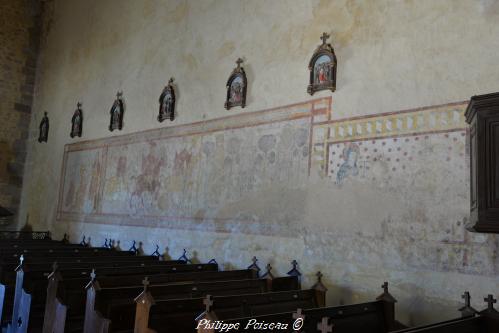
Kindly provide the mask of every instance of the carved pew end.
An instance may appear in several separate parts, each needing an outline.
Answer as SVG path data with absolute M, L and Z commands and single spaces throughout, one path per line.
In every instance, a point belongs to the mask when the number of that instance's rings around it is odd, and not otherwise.
M 144 287 L 143 291 L 133 300 L 137 304 L 136 309 L 135 320 L 135 324 L 134 332 L 141 333 L 151 332 L 148 327 L 149 323 L 149 314 L 151 306 L 155 305 L 155 301 L 153 297 L 149 291 L 148 292 L 148 287 L 150 283 L 148 277 L 145 277 L 142 282 Z
M 328 317 L 322 317 L 322 321 L 317 324 L 317 330 L 322 333 L 332 333 L 333 326 L 334 326 L 333 324 L 329 324 L 329 320 L 330 321 Z
M 497 301 L 492 294 L 489 294 L 485 299 L 484 297 L 484 302 L 488 303 L 487 304 L 487 308 L 484 310 L 479 313 L 490 314 L 496 314 L 499 312 L 494 308 L 494 304 L 498 302 Z
M 328 290 L 322 282 L 322 279 L 323 275 L 319 270 L 316 274 L 317 279 L 316 283 L 310 288 L 315 290 L 318 301 L 320 307 L 325 307 L 326 305 L 326 293 Z
M 288 273 L 287 271 L 287 275 L 292 276 L 296 276 L 298 279 L 299 283 L 301 283 L 301 273 L 298 269 L 298 262 L 295 260 L 294 260 L 290 263 L 292 264 L 292 268 Z
M 383 288 L 383 292 L 381 295 L 376 298 L 376 300 L 381 301 L 383 301 L 384 305 L 385 319 L 387 326 L 389 330 L 393 330 L 396 328 L 395 315 L 395 303 L 398 301 L 389 293 L 388 286 L 388 282 L 385 281 L 381 287 Z
M 273 269 L 270 263 L 268 263 L 266 267 L 266 270 L 265 273 L 260 277 L 263 278 L 271 280 L 275 278 L 274 277 L 271 271 Z
M 213 321 L 217 321 L 218 319 L 215 313 L 212 308 L 212 307 L 214 303 L 213 299 L 211 295 L 206 295 L 206 296 L 203 301 L 204 306 L 205 304 L 205 309 L 200 315 L 195 318 L 195 320 L 198 324 L 197 325 L 197 330 L 198 332 L 209 333 L 213 333 L 216 332 L 212 329 L 207 329 L 203 327 L 207 324 L 208 324 Z
M 137 247 L 136 246 L 136 242 L 137 241 L 133 240 L 133 244 L 132 245 L 129 249 L 128 251 L 134 253 L 136 255 L 140 254 L 139 253 L 139 251 Z
M 466 290 L 462 296 L 461 296 L 465 303 L 464 306 L 459 309 L 460 312 L 462 317 L 474 316 L 475 315 L 479 312 L 471 306 L 471 297 L 469 292 L 467 291 Z
M 68 234 L 64 233 L 63 238 L 61 241 L 63 244 L 69 244 L 69 238 Z
M 82 240 L 80 243 L 80 245 L 84 246 L 85 247 L 89 247 L 90 243 L 90 237 L 88 237 L 88 240 L 84 234 Z
M 155 256 L 159 259 L 161 259 L 162 256 L 160 252 L 159 251 L 159 245 L 156 244 L 156 248 L 154 252 L 150 255 Z
M 252 259 L 252 264 L 246 268 L 254 270 L 256 272 L 256 276 L 258 279 L 260 271 L 261 270 L 257 264 L 258 259 L 257 259 L 255 255 Z
M 183 254 L 177 259 L 180 260 L 185 261 L 185 263 L 190 264 L 192 264 L 192 261 L 187 257 L 187 253 L 186 249 L 183 249 Z

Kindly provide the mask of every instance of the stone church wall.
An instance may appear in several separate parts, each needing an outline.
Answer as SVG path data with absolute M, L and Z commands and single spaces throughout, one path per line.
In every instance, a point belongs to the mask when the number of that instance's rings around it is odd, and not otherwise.
M 27 149 L 27 142 L 31 113 L 35 80 L 36 63 L 40 34 L 40 7 L 37 1 L 28 0 L 10 1 L 0 1 L 0 19 L 2 26 L 0 33 L 0 180 L 0 204 L 16 214 L 20 203 L 21 197 L 24 168 Z

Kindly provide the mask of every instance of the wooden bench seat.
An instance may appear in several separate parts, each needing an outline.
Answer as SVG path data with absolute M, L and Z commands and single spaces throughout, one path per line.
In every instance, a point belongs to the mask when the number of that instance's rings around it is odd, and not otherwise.
M 43 262 L 39 260 L 28 265 L 21 259 L 21 265 L 12 263 L 3 265 L 0 274 L 0 302 L 2 310 L 0 314 L 1 318 L 5 321 L 9 312 L 9 308 L 15 303 L 16 295 L 19 297 L 24 282 L 25 270 L 29 271 L 28 275 L 35 279 L 42 279 L 46 284 L 46 279 L 52 270 L 53 262 Z M 126 263 L 139 263 L 142 265 L 165 265 L 165 262 L 159 261 L 156 257 L 150 256 L 144 257 L 140 256 L 101 257 L 102 256 L 88 257 L 79 257 L 75 259 L 78 263 L 65 262 L 58 265 L 71 268 L 90 269 L 94 267 L 120 266 Z M 55 259 L 59 258 L 50 258 L 50 260 Z
M 4 253 L 8 253 L 13 250 L 21 251 L 24 250 L 33 250 L 54 249 L 52 250 L 60 249 L 64 250 L 73 249 L 77 249 L 81 250 L 86 249 L 93 249 L 95 248 L 90 248 L 75 244 L 64 244 L 60 243 L 56 244 L 52 243 L 42 244 L 35 243 L 31 244 L 27 244 L 21 243 L 23 244 L 0 244 L 0 256 Z M 96 248 L 99 249 L 105 249 L 103 248 Z
M 147 274 L 151 284 L 168 283 L 183 281 L 194 283 L 204 281 L 236 280 L 253 279 L 257 279 L 257 272 L 251 269 L 227 271 L 198 271 L 198 266 L 185 265 L 185 268 L 193 267 L 196 271 L 188 272 L 182 267 L 183 271 L 172 271 L 171 267 L 166 271 L 155 268 L 149 269 L 137 267 L 126 270 L 126 275 L 116 269 L 99 269 L 95 272 L 99 276 L 98 283 L 101 288 L 140 285 Z M 58 321 L 65 321 L 67 316 L 74 316 L 83 318 L 85 312 L 86 292 L 85 287 L 88 283 L 88 273 L 84 277 L 74 278 L 70 271 L 67 270 L 63 272 L 53 272 L 49 278 L 47 293 L 47 298 L 45 307 L 44 328 L 44 333 L 61 332 L 64 328 L 65 322 L 59 322 L 57 326 L 57 331 L 54 327 L 54 318 L 58 317 Z M 278 283 L 276 283 L 277 288 L 284 288 Z M 115 276 L 116 274 L 120 274 L 118 279 Z
M 0 265 L 18 262 L 21 255 L 23 255 L 28 263 L 31 260 L 43 260 L 48 261 L 49 258 L 73 258 L 78 257 L 101 256 L 135 256 L 135 253 L 128 251 L 118 251 L 102 248 L 86 248 L 78 249 L 73 249 L 58 250 L 46 249 L 25 250 L 21 251 L 14 249 L 8 253 L 0 254 Z M 55 261 L 55 259 L 50 261 Z
M 162 332 L 166 333 L 181 332 L 185 333 L 196 332 L 197 321 L 205 319 L 210 320 L 221 320 L 228 318 L 243 317 L 253 315 L 260 315 L 270 313 L 292 311 L 292 309 L 301 308 L 305 309 L 318 307 L 320 301 L 315 289 L 304 290 L 275 292 L 226 296 L 220 296 L 201 298 L 164 300 L 156 299 L 151 296 L 137 300 L 137 306 L 135 324 L 135 333 L 141 333 Z
M 20 231 L 0 230 L 0 241 L 22 241 L 26 240 L 27 241 L 32 240 L 39 241 L 44 241 L 51 240 L 50 231 Z M 67 237 L 65 233 L 63 240 L 67 240 Z
M 9 247 L 16 246 L 36 246 L 41 247 L 51 245 L 49 246 L 58 245 L 65 245 L 65 243 L 61 241 L 51 240 L 32 240 L 28 239 L 24 240 L 12 240 L 6 239 L 8 240 L 1 240 L 0 243 L 0 249 L 8 249 Z M 73 245 L 71 246 L 77 245 L 81 247 L 83 247 L 82 245 L 76 244 L 66 244 L 69 245 Z
M 158 257 L 154 256 L 117 255 L 114 255 L 120 252 L 112 252 L 108 253 L 94 253 L 87 255 L 81 255 L 75 254 L 72 256 L 56 256 L 58 255 L 50 256 L 38 257 L 24 256 L 23 262 L 25 266 L 31 267 L 31 265 L 47 264 L 53 264 L 55 261 L 59 264 L 68 263 L 93 262 L 97 263 L 102 262 L 115 263 L 138 260 L 142 262 L 159 261 Z M 16 258 L 8 258 L 2 266 L 8 270 L 13 267 L 16 268 L 19 264 L 19 258 L 16 263 Z
M 15 254 L 9 254 L 9 256 L 1 258 L 0 269 L 0 314 L 1 322 L 4 323 L 6 319 L 10 319 L 12 304 L 14 297 L 14 289 L 16 278 L 15 270 L 19 266 L 20 256 L 19 257 L 16 251 Z M 117 256 L 129 257 L 133 255 L 129 252 L 114 251 L 107 249 L 102 250 L 94 249 L 96 251 L 90 251 L 90 248 L 83 248 L 83 250 L 65 250 L 68 252 L 61 252 L 65 256 L 61 259 L 58 259 L 60 253 L 46 249 L 33 251 L 33 257 L 29 255 L 27 262 L 39 263 L 45 260 L 48 260 L 47 265 L 56 260 L 71 262 L 81 260 L 78 258 Z M 7 306 L 3 305 L 6 301 L 8 302 Z
M 388 285 L 385 286 L 383 294 L 378 297 L 376 301 L 349 305 L 308 309 L 303 310 L 299 309 L 294 312 L 277 313 L 264 315 L 230 319 L 224 320 L 224 324 L 234 327 L 238 325 L 238 332 L 262 332 L 262 325 L 273 323 L 288 327 L 285 329 L 279 329 L 279 332 L 296 332 L 293 325 L 296 320 L 302 320 L 302 331 L 307 332 L 316 332 L 318 325 L 322 323 L 323 318 L 327 318 L 334 328 L 334 332 L 348 333 L 351 332 L 374 333 L 384 333 L 405 327 L 394 319 L 394 305 L 396 301 L 388 292 Z M 200 327 L 197 332 L 212 333 L 217 331 L 213 329 Z
M 484 311 L 479 312 L 472 308 L 470 304 L 470 297 L 468 291 L 462 297 L 465 301 L 465 306 L 460 309 L 462 316 L 460 318 L 439 322 L 432 324 L 394 331 L 394 333 L 495 333 L 499 332 L 499 313 L 494 308 L 494 304 L 497 300 L 491 294 L 483 300 L 487 303 L 487 307 Z
M 488 332 L 484 328 L 483 317 L 474 317 L 463 318 L 459 318 L 455 319 L 434 324 L 417 327 L 395 331 L 395 332 L 400 333 L 404 332 L 405 333 L 413 332 L 414 333 L 418 332 L 423 333 L 423 332 L 428 333 L 483 333 Z
M 46 253 L 42 251 L 34 252 L 40 255 L 29 255 L 24 260 L 24 254 L 22 260 L 23 264 L 30 263 L 40 263 L 45 262 L 48 268 L 54 261 L 74 263 L 72 262 L 90 261 L 90 257 L 98 261 L 114 260 L 115 257 L 117 261 L 126 260 L 131 257 L 137 257 L 129 251 L 113 251 L 105 248 L 105 251 L 99 251 L 85 252 L 81 251 L 75 252 L 64 252 L 60 258 L 57 252 Z M 3 305 L 5 301 L 13 302 L 14 296 L 14 289 L 16 278 L 16 270 L 19 265 L 20 259 L 17 255 L 9 258 L 3 258 L 0 267 L 0 317 L 3 323 L 6 319 L 6 315 L 10 314 L 11 307 Z M 156 256 L 147 256 L 145 260 L 157 261 Z M 110 259 L 105 259 L 108 257 L 113 257 Z M 90 250 L 88 247 L 86 250 Z
M 37 305 L 45 305 L 48 282 L 47 278 L 50 274 L 50 270 L 46 264 L 32 264 L 26 273 L 23 267 L 17 269 L 16 286 L 14 296 L 14 303 L 12 313 L 12 323 L 20 321 L 27 323 L 31 323 L 35 326 L 41 329 L 44 313 L 44 311 L 34 312 L 30 312 L 30 304 Z M 73 270 L 73 274 L 78 274 L 74 269 L 86 272 L 94 267 L 110 269 L 116 268 L 115 274 L 122 274 L 126 271 L 137 268 L 156 268 L 160 269 L 164 272 L 182 270 L 183 266 L 187 266 L 184 261 L 163 261 L 153 260 L 141 261 L 141 257 L 129 257 L 130 261 L 96 262 L 64 263 L 58 264 L 58 269 L 62 271 L 70 269 Z M 198 264 L 189 269 L 206 270 L 217 270 L 219 266 L 212 264 Z M 15 332 L 24 332 L 20 326 Z
M 135 305 L 134 301 L 143 288 L 142 285 L 131 286 L 118 288 L 103 288 L 99 284 L 99 289 L 94 285 L 89 288 L 87 296 L 87 307 L 85 315 L 85 328 L 84 332 L 100 331 L 100 327 L 110 327 L 110 330 L 132 328 L 135 309 Z M 146 294 L 152 294 L 156 298 L 165 299 L 188 298 L 201 298 L 208 294 L 217 295 L 231 295 L 268 292 L 273 290 L 273 280 L 267 279 L 247 279 L 243 280 L 230 280 L 195 282 L 177 282 L 159 285 L 155 284 L 149 285 L 146 291 L 141 294 L 138 298 L 147 297 Z M 284 277 L 275 279 L 278 283 L 279 287 L 288 290 L 294 290 L 299 289 L 299 283 L 297 277 Z M 149 284 L 148 280 L 144 281 Z
M 495 333 L 499 332 L 499 322 L 490 316 L 483 315 L 474 316 L 465 318 L 458 318 L 429 325 L 394 331 L 393 333 Z

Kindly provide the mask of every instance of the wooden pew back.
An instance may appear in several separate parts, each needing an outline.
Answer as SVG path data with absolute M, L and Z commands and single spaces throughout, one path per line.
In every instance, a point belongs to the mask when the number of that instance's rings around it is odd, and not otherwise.
M 21 320 L 25 322 L 31 321 L 35 325 L 42 326 L 44 314 L 44 312 L 42 306 L 46 301 L 47 286 L 48 284 L 47 280 L 46 265 L 41 264 L 29 265 L 30 270 L 25 273 L 23 268 L 17 270 L 16 285 L 14 295 L 14 302 L 12 310 L 12 323 Z M 156 267 L 171 271 L 176 269 L 183 270 L 183 266 L 187 266 L 184 261 L 171 261 L 175 263 L 153 260 L 141 261 L 141 257 L 129 257 L 130 261 L 96 262 L 84 262 L 72 264 L 64 263 L 59 265 L 59 270 L 75 268 L 80 269 L 87 270 L 92 267 L 112 268 L 113 267 L 118 268 L 115 273 L 122 274 L 126 271 L 142 267 Z M 217 269 L 218 265 L 208 264 L 198 264 L 194 266 L 199 270 L 208 269 Z M 30 311 L 31 305 L 35 305 L 42 310 L 36 312 Z M 36 265 L 36 270 L 30 269 Z M 29 309 L 20 308 L 24 306 Z M 17 330 L 14 332 L 23 332 Z
M 163 332 L 196 332 L 196 321 L 207 320 L 222 320 L 226 318 L 253 316 L 275 312 L 286 312 L 298 308 L 312 308 L 317 307 L 320 301 L 317 297 L 316 290 L 303 290 L 289 291 L 212 297 L 203 299 L 199 298 L 192 299 L 158 300 L 151 297 L 150 303 L 138 300 L 137 304 L 135 326 L 135 333 L 150 333 L 150 329 Z M 205 312 L 199 314 L 205 308 Z

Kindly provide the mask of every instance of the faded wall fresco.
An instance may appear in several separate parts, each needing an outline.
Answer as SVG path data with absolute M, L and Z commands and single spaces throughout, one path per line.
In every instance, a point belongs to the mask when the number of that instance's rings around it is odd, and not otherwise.
M 467 102 L 445 105 L 341 120 L 325 121 L 313 127 L 313 166 L 312 175 L 319 179 L 327 179 L 333 183 L 338 194 L 337 199 L 342 197 L 354 200 L 353 209 L 343 209 L 351 205 L 341 200 L 337 204 L 329 203 L 327 198 L 319 197 L 311 204 L 314 210 L 320 210 L 321 206 L 329 204 L 331 210 L 338 213 L 333 215 L 335 223 L 329 225 L 329 230 L 354 234 L 347 251 L 356 254 L 355 262 L 374 263 L 373 256 L 390 258 L 383 265 L 399 267 L 478 273 L 494 276 L 498 273 L 498 265 L 495 254 L 496 244 L 492 249 L 482 247 L 483 236 L 468 233 L 463 228 L 468 212 L 468 160 L 466 126 L 464 120 L 464 112 Z M 361 240 L 366 237 L 372 237 L 383 244 L 378 252 Z M 339 261 L 347 258 L 338 254 Z M 477 239 L 477 244 L 468 241 Z M 486 262 L 485 267 L 478 264 Z M 357 244 L 358 248 L 352 251 Z
M 247 248 L 268 258 L 270 253 L 293 254 L 301 260 L 306 282 L 317 268 L 327 273 L 333 290 L 330 296 L 333 304 L 365 299 L 358 290 L 375 289 L 380 279 L 390 280 L 401 302 L 401 316 L 408 322 L 420 322 L 430 315 L 418 309 L 420 300 L 414 298 L 413 289 L 423 298 L 446 310 L 441 314 L 451 318 L 458 306 L 457 289 L 496 288 L 499 265 L 496 254 L 499 247 L 495 237 L 468 233 L 464 228 L 468 213 L 468 172 L 467 131 L 464 119 L 465 102 L 337 120 L 331 119 L 335 107 L 330 98 L 321 98 L 298 104 L 197 123 L 72 144 L 65 147 L 57 220 L 61 223 L 72 223 L 71 229 L 93 234 L 96 226 L 107 236 L 122 237 L 123 233 L 112 229 L 113 225 L 130 228 L 142 227 L 133 239 L 143 239 L 148 243 L 165 243 L 174 248 L 191 243 L 200 262 L 221 255 L 218 246 L 227 249 L 225 266 L 232 267 L 234 246 L 252 242 Z M 433 281 L 449 274 L 463 274 L 453 280 L 448 290 L 438 290 L 440 297 L 453 299 L 454 308 L 433 295 L 442 285 Z M 184 231 L 201 233 L 190 240 L 173 236 Z M 261 243 L 269 235 L 281 240 L 270 247 Z M 337 287 L 346 284 L 352 295 Z M 210 231 L 218 234 L 201 241 Z M 147 230 L 152 230 L 166 239 L 151 235 Z
M 83 222 L 102 223 L 153 227 L 157 226 L 187 229 L 198 228 L 202 230 L 233 231 L 256 233 L 292 233 L 294 227 L 303 219 L 304 201 L 299 198 L 298 189 L 302 188 L 308 178 L 311 122 L 315 115 L 329 114 L 330 99 L 318 99 L 313 101 L 251 114 L 233 116 L 203 123 L 162 129 L 114 138 L 79 143 L 66 146 L 60 190 L 58 220 Z M 255 209 L 246 203 L 257 193 L 261 194 L 267 191 L 278 191 L 279 188 L 291 190 L 296 189 L 297 193 L 281 200 L 293 201 L 292 209 L 273 215 L 277 202 L 263 209 Z

